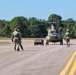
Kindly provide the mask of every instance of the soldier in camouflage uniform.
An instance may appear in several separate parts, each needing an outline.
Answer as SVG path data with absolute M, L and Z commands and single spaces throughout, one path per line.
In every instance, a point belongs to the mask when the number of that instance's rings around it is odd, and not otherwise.
M 17 51 L 21 50 L 19 49 L 20 39 L 20 35 L 18 31 L 17 32 L 17 28 L 15 28 L 13 33 L 12 34 L 11 38 L 12 36 L 12 42 L 14 42 L 15 43 L 14 48 L 15 52 L 17 49 Z
M 67 46 L 70 47 L 70 35 L 71 35 L 68 29 L 67 30 L 64 36 L 64 40 L 66 40 Z
M 21 45 L 22 42 L 21 41 L 22 35 L 19 29 L 17 29 L 19 36 L 19 44 L 18 48 L 20 46 L 22 50 L 24 50 L 22 44 Z

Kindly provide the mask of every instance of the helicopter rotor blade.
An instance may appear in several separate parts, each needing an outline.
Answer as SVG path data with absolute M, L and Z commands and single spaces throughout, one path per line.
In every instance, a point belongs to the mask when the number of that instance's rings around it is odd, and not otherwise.
M 39 26 L 50 25 L 48 24 L 38 24 L 40 25 L 35 24 L 35 25 L 32 26 Z
M 48 22 L 45 24 L 36 24 L 32 26 L 42 26 L 46 25 L 57 24 L 59 22 Z

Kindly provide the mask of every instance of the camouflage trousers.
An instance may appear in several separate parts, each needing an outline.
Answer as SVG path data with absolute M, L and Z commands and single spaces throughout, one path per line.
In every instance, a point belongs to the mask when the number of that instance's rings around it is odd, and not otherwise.
M 20 47 L 23 51 L 24 50 L 20 40 L 19 39 L 15 39 L 14 42 L 15 43 L 14 48 L 15 51 L 20 51 Z
M 66 38 L 67 47 L 70 47 L 70 38 Z

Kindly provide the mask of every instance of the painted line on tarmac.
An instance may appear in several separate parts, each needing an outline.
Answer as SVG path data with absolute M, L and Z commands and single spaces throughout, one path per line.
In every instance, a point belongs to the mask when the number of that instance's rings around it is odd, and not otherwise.
M 61 75 L 66 75 L 66 73 L 68 70 L 75 57 L 76 55 L 76 50 L 72 55 L 70 59 L 60 74 Z M 75 75 L 74 74 L 75 71 L 71 71 L 73 70 L 76 70 L 76 61 L 75 59 L 73 66 L 69 74 L 69 75 L 73 75 L 71 74 Z
M 76 61 L 75 59 L 72 69 L 70 71 L 69 75 L 74 75 L 74 74 L 76 70 Z

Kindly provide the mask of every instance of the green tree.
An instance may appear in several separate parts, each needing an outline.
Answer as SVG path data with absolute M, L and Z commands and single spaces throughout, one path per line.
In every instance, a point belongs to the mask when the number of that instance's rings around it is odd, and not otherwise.
M 45 26 L 46 28 L 45 23 L 46 21 L 45 20 L 37 19 L 34 17 L 33 17 L 29 19 L 30 28 L 31 32 L 31 37 L 40 37 L 38 38 L 43 37 L 44 37 L 47 32 L 46 31 Z
M 11 33 L 12 29 L 11 31 L 10 26 L 6 26 L 3 31 L 3 32 L 6 37 L 10 37 L 11 35 Z
M 37 19 L 34 17 L 30 18 L 29 19 L 29 25 L 30 33 L 30 37 L 37 37 L 39 35 L 37 34 L 39 30 L 37 26 L 36 26 L 38 23 Z
M 4 28 L 5 30 L 6 25 L 9 25 L 9 21 L 1 20 L 0 21 L 0 35 L 3 36 L 5 35 Z M 9 34 L 9 33 L 8 32 L 8 34 Z
M 10 24 L 12 31 L 13 31 L 15 27 L 20 29 L 21 33 L 22 33 L 23 37 L 27 37 L 28 35 L 28 28 L 27 30 L 28 26 L 28 23 L 29 25 L 28 20 L 28 19 L 22 16 L 18 16 L 20 17 L 16 17 L 11 20 Z
M 63 18 L 59 15 L 55 14 L 51 14 L 48 18 L 49 23 L 50 22 L 55 22 L 53 21 L 60 22 L 62 19 Z

